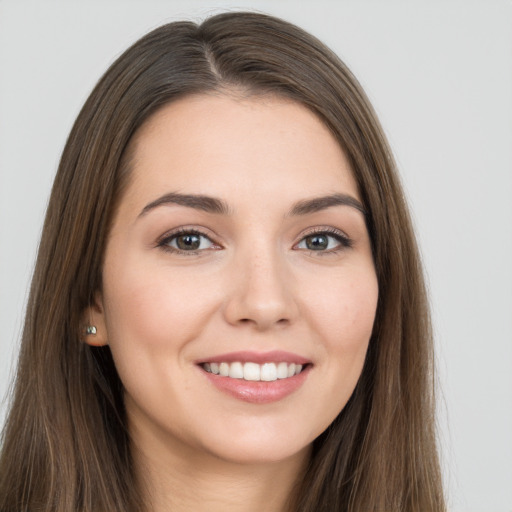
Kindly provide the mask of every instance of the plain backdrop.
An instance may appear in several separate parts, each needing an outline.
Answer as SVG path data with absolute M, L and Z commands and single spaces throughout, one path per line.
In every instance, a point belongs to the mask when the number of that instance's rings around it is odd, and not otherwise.
M 431 292 L 440 385 L 439 419 L 444 473 L 452 512 L 512 512 L 512 2 L 494 0 L 394 1 L 218 1 L 47 1 L 0 0 L 0 396 L 6 395 L 13 372 L 28 288 L 49 190 L 67 134 L 84 100 L 101 74 L 120 52 L 150 29 L 173 19 L 199 20 L 221 10 L 242 8 L 272 13 L 299 24 L 331 46 L 354 71 L 374 103 L 396 156 L 415 220 Z M 6 400 L 0 409 L 0 425 L 5 417 Z

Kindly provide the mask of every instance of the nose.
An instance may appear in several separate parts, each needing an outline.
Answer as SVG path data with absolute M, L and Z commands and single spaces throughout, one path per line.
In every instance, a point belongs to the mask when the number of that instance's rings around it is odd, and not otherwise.
M 260 332 L 274 327 L 287 325 L 293 323 L 298 316 L 298 307 L 295 297 L 295 283 L 283 257 L 271 251 L 264 251 L 260 250 L 250 255 L 239 255 L 238 260 L 233 266 L 228 286 L 229 292 L 224 311 L 226 321 L 233 325 L 249 325 Z

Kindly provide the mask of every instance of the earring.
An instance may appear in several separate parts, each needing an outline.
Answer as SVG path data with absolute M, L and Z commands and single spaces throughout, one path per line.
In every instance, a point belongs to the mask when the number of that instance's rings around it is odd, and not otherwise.
M 88 335 L 95 335 L 97 334 L 97 330 L 96 326 L 88 325 L 87 327 L 86 325 L 85 334 Z

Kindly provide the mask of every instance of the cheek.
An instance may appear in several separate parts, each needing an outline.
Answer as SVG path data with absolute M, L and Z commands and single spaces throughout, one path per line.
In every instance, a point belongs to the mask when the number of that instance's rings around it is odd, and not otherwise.
M 358 352 L 361 347 L 365 350 L 372 332 L 378 297 L 378 285 L 373 266 L 359 269 L 349 269 L 340 273 L 340 275 L 326 277 L 323 281 L 317 275 L 316 286 L 316 293 L 309 295 L 308 305 L 305 309 L 309 310 L 311 321 L 329 352 Z
M 378 298 L 378 285 L 373 265 L 350 269 L 335 278 L 326 279 L 322 287 L 327 292 L 314 294 L 316 298 L 310 302 L 311 325 L 315 333 L 317 345 L 324 356 L 326 362 L 325 371 L 329 393 L 325 396 L 336 397 L 331 406 L 333 415 L 337 415 L 353 392 L 362 371 L 370 338 L 372 333 Z
M 332 271 L 323 275 L 317 273 L 315 280 L 309 282 L 308 302 L 303 304 L 304 316 L 307 320 L 312 338 L 315 342 L 319 364 L 318 373 L 310 377 L 317 379 L 314 392 L 308 396 L 307 411 L 316 415 L 317 421 L 311 431 L 311 437 L 316 437 L 334 420 L 345 406 L 353 392 L 361 374 L 372 332 L 378 297 L 378 287 L 373 265 L 342 269 L 334 275 Z
M 137 357 L 157 357 L 165 352 L 179 352 L 190 340 L 195 338 L 201 328 L 202 322 L 211 312 L 216 299 L 212 290 L 219 289 L 213 286 L 203 287 L 206 277 L 199 273 L 183 272 L 157 265 L 152 261 L 144 262 L 126 258 L 120 265 L 106 266 L 104 286 L 104 303 L 109 341 L 117 364 L 122 364 L 122 359 Z

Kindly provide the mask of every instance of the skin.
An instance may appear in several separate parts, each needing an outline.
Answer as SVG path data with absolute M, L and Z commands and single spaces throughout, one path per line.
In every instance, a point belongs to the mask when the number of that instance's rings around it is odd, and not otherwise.
M 289 215 L 296 202 L 337 193 L 361 200 L 347 159 L 328 129 L 308 110 L 295 102 L 273 97 L 244 98 L 220 93 L 185 98 L 161 108 L 136 134 L 131 178 L 116 213 L 105 253 L 102 291 L 86 315 L 99 331 L 85 341 L 95 345 L 109 344 L 125 391 L 126 406 L 137 469 L 151 497 L 151 510 L 196 511 L 283 511 L 292 488 L 307 463 L 312 441 L 330 424 L 346 404 L 360 376 L 372 330 L 379 292 L 364 215 L 352 205 L 337 205 L 302 215 Z M 217 389 L 196 361 L 239 350 L 261 352 L 284 349 L 311 361 L 306 379 L 298 389 L 280 401 L 263 404 L 246 403 Z M 142 213 L 145 207 L 167 193 L 212 195 L 228 204 L 229 214 L 212 213 L 177 204 L 161 204 Z M 168 236 L 178 228 L 199 230 L 205 234 L 199 250 L 178 253 L 168 249 L 178 241 Z M 348 247 L 329 234 L 327 248 L 308 250 L 312 230 L 335 230 L 351 240 Z

